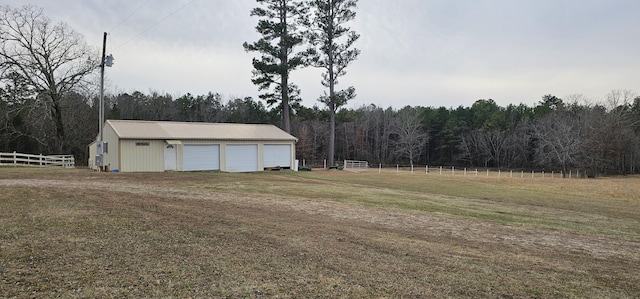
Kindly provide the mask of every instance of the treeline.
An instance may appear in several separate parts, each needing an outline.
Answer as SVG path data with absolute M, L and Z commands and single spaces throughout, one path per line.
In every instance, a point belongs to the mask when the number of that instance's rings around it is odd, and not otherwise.
M 464 167 L 486 167 L 512 169 L 543 170 L 567 173 L 568 169 L 575 169 L 588 176 L 637 173 L 640 165 L 640 97 L 630 91 L 612 91 L 601 104 L 593 104 L 580 95 L 569 96 L 566 100 L 547 94 L 534 106 L 509 104 L 506 108 L 499 106 L 491 99 L 480 99 L 470 107 L 445 108 L 423 107 L 407 107 L 397 110 L 372 105 L 353 109 L 341 109 L 337 115 L 336 138 L 336 160 L 345 159 L 366 160 L 373 164 L 394 165 L 452 165 Z M 299 157 L 312 159 L 323 157 L 323 133 L 326 129 L 323 112 L 316 109 L 306 109 L 295 118 L 294 133 L 300 139 L 297 151 Z
M 640 165 L 640 97 L 629 91 L 612 91 L 601 104 L 591 104 L 577 95 L 564 100 L 551 95 L 544 96 L 535 106 L 511 104 L 503 108 L 490 99 L 480 99 L 469 107 L 406 107 L 399 109 L 379 107 L 375 105 L 340 109 L 336 115 L 336 160 L 351 159 L 368 161 L 372 164 L 395 165 L 447 165 L 517 169 L 534 169 L 561 172 L 570 169 L 579 169 L 592 176 L 600 175 L 637 173 Z M 52 138 L 56 120 L 51 117 L 46 103 L 33 97 L 21 98 L 14 90 L 0 89 L 0 151 L 50 154 L 60 150 L 74 154 L 78 161 L 87 161 L 87 145 L 95 139 L 98 132 L 98 107 L 96 99 L 91 99 L 73 92 L 61 99 L 61 107 L 65 141 Z M 280 108 L 268 109 L 264 104 L 249 97 L 226 99 L 220 94 L 193 95 L 189 94 L 176 98 L 168 94 L 135 92 L 106 96 L 106 119 L 112 119 L 280 124 Z M 295 105 L 292 109 L 291 121 L 292 134 L 298 138 L 297 157 L 320 166 L 326 155 L 329 130 L 327 109 Z

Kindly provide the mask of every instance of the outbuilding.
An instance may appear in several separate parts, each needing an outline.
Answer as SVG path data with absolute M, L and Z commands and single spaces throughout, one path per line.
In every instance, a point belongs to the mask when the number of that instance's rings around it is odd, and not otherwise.
M 106 120 L 103 131 L 103 140 L 107 143 L 102 157 L 105 168 L 111 171 L 132 172 L 195 171 L 254 172 L 272 168 L 285 169 L 293 169 L 295 162 L 295 145 L 298 139 L 273 125 L 254 124 L 211 123 L 121 120 Z M 89 147 L 90 160 L 89 167 L 98 169 L 95 162 L 97 150 L 97 142 L 93 142 Z

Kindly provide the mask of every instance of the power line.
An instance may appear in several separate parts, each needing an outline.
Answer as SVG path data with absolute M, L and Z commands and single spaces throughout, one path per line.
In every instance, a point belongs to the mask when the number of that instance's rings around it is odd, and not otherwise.
M 132 16 L 148 3 L 152 0 L 147 0 L 140 6 L 136 9 L 113 28 L 109 31 L 112 32 L 125 22 Z
M 143 34 L 156 26 L 186 7 L 196 0 L 190 0 L 190 1 L 180 7 L 161 19 L 150 26 L 146 28 L 136 35 L 115 48 L 116 49 L 118 49 L 122 47 Z

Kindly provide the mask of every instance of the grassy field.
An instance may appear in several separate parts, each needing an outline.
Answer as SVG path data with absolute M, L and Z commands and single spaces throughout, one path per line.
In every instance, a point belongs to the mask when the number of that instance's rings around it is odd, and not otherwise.
M 0 297 L 168 297 L 389 298 L 442 297 L 569 298 L 637 298 L 640 294 L 640 177 L 586 179 L 510 178 L 413 174 L 375 171 L 356 173 L 337 171 L 241 173 L 98 173 L 87 170 L 0 168 Z

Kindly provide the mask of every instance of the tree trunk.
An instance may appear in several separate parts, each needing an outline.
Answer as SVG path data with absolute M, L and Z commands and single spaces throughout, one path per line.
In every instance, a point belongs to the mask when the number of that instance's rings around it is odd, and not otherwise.
M 334 165 L 335 142 L 335 104 L 332 100 L 329 105 L 330 114 L 329 125 L 329 138 L 327 154 L 327 165 L 332 166 Z
M 335 87 L 334 58 L 333 39 L 332 33 L 330 33 L 328 37 L 328 43 L 329 47 L 328 52 L 329 64 L 328 62 L 329 88 L 329 109 L 330 115 L 329 138 L 327 163 L 332 166 L 334 165 L 335 147 L 335 116 L 336 110 Z M 334 19 L 333 12 L 331 13 L 331 18 Z
M 62 110 L 60 106 L 60 97 L 56 95 L 50 95 L 52 103 L 52 109 L 51 111 L 52 117 L 55 123 L 56 131 L 56 140 L 54 144 L 54 150 L 59 154 L 66 154 L 66 148 L 65 144 L 66 142 L 63 118 L 62 114 Z
M 288 133 L 291 133 L 290 120 L 289 92 L 288 87 L 288 77 L 289 73 L 288 64 L 288 57 L 287 48 L 284 41 L 288 38 L 287 23 L 287 18 L 286 1 L 282 2 L 283 9 L 280 10 L 280 17 L 281 21 L 284 25 L 284 29 L 280 38 L 280 44 L 281 80 L 282 110 L 281 121 L 282 119 L 281 125 L 283 130 Z
M 291 133 L 290 120 L 290 108 L 289 104 L 288 81 L 288 72 L 286 72 L 281 75 L 281 80 L 282 92 L 281 90 L 282 98 L 282 106 L 281 125 L 283 130 L 288 133 Z M 283 60 L 283 64 L 287 64 L 287 60 L 285 57 Z

